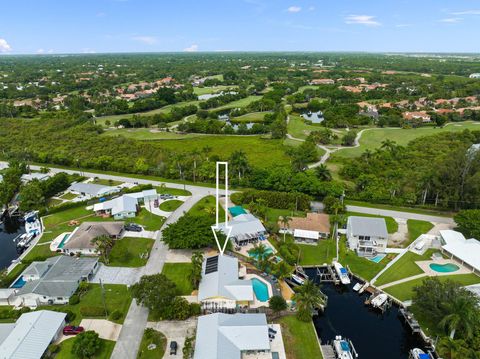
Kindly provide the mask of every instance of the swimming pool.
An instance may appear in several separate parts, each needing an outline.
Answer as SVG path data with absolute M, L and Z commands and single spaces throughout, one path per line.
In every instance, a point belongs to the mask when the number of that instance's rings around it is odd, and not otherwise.
M 377 255 L 375 257 L 369 258 L 369 260 L 374 262 L 377 263 L 381 262 L 386 256 L 386 254 L 381 254 Z
M 452 263 L 442 264 L 433 263 L 428 266 L 434 271 L 442 273 L 447 273 L 454 272 L 460 269 L 460 267 Z
M 21 288 L 25 285 L 26 281 L 23 278 L 23 276 L 19 277 L 11 286 L 11 288 Z
M 62 240 L 59 244 L 57 248 L 61 249 L 67 241 L 69 237 L 70 233 L 66 233 L 68 234 L 65 234 Z
M 267 302 L 269 299 L 268 289 L 267 284 L 266 284 L 262 281 L 256 278 L 252 278 L 252 284 L 255 295 L 258 300 L 262 302 Z

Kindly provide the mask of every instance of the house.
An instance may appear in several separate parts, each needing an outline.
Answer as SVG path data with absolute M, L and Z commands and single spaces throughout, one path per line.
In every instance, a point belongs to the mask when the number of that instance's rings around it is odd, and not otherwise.
M 33 180 L 43 181 L 47 180 L 50 176 L 48 173 L 44 173 L 35 172 L 31 173 L 24 174 L 21 176 L 21 180 L 24 184 L 29 182 Z
M 205 259 L 202 265 L 202 278 L 199 285 L 198 295 L 198 299 L 203 309 L 213 312 L 224 310 L 234 310 L 240 307 L 249 306 L 254 300 L 254 295 L 252 281 L 239 279 L 239 264 L 237 258 L 224 255 L 215 255 Z
M 233 314 L 215 313 L 199 317 L 196 335 L 194 359 L 230 359 L 255 358 L 270 359 L 274 358 L 271 349 L 271 344 L 269 336 L 269 329 L 265 314 Z M 277 353 L 275 357 L 279 358 Z
M 0 358 L 5 359 L 38 359 L 42 358 L 49 345 L 61 337 L 63 328 L 65 324 L 66 313 L 47 310 L 41 310 L 22 314 L 15 323 L 0 323 Z
M 328 214 L 320 213 L 307 213 L 306 217 L 292 217 L 286 227 L 280 220 L 278 223 L 281 233 L 285 232 L 293 235 L 296 242 L 317 243 L 320 238 L 327 238 L 330 233 L 330 223 Z
M 22 273 L 21 277 L 25 282 L 22 287 L 17 290 L 15 294 L 15 305 L 35 308 L 39 305 L 67 304 L 70 298 L 76 291 L 81 281 L 89 281 L 98 269 L 98 259 L 89 257 L 56 256 L 48 259 L 42 262 L 32 262 Z
M 440 230 L 440 239 L 442 246 L 442 252 L 448 254 L 451 258 L 460 262 L 465 266 L 469 267 L 474 272 L 480 275 L 480 241 L 473 238 L 466 239 L 462 233 L 452 230 Z
M 310 81 L 310 85 L 331 85 L 335 84 L 335 81 L 332 79 L 325 78 L 321 79 L 313 79 Z
M 228 226 L 231 227 L 230 238 L 233 241 L 238 245 L 245 245 L 249 243 L 257 242 L 257 241 L 265 238 L 267 232 L 261 221 L 253 215 L 249 213 L 238 215 L 228 222 Z M 219 223 L 219 230 L 223 232 L 226 235 L 228 235 L 228 231 L 225 223 Z
M 71 185 L 68 189 L 70 192 L 89 198 L 99 197 L 116 193 L 117 193 L 121 190 L 117 187 L 108 186 L 90 183 L 76 182 Z
M 132 218 L 136 216 L 138 211 L 138 200 L 132 196 L 126 195 L 107 201 L 98 203 L 94 205 L 94 210 L 97 216 L 112 216 L 116 220 L 128 218 Z
M 349 249 L 356 251 L 357 255 L 362 256 L 371 257 L 377 255 L 377 253 L 384 253 L 386 249 L 388 240 L 388 233 L 385 220 L 384 218 L 360 217 L 354 216 L 350 216 L 347 221 L 347 238 Z
M 415 120 L 420 120 L 424 123 L 432 122 L 431 121 L 430 115 L 429 115 L 424 111 L 418 111 L 408 112 L 409 111 L 402 113 L 403 118 L 408 121 Z
M 57 250 L 60 249 L 62 253 L 69 255 L 83 254 L 84 255 L 98 255 L 98 250 L 96 244 L 92 242 L 97 238 L 103 236 L 107 236 L 113 239 L 118 239 L 124 234 L 124 222 L 84 222 L 77 228 L 63 241 L 58 245 Z
M 151 189 L 147 190 L 144 190 L 140 192 L 130 193 L 126 194 L 126 196 L 127 196 L 135 198 L 140 202 L 147 203 L 155 200 L 158 199 L 158 195 L 156 189 Z

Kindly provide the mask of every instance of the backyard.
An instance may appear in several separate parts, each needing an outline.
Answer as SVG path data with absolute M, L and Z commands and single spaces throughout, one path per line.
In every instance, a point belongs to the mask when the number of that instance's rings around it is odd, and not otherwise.
M 59 352 L 55 354 L 55 359 L 78 359 L 78 356 L 72 353 L 72 350 L 75 338 L 71 338 L 61 342 Z M 116 342 L 110 340 L 100 339 L 102 341 L 102 345 L 100 351 L 94 355 L 94 359 L 110 359 Z
M 175 283 L 177 287 L 177 295 L 191 295 L 193 288 L 190 280 L 189 279 L 189 274 L 192 267 L 191 263 L 165 263 L 162 272 L 164 275 Z
M 302 359 L 323 358 L 316 333 L 312 322 L 303 322 L 298 320 L 295 316 L 292 315 L 283 317 L 276 321 L 277 323 L 281 325 L 284 344 L 287 358 L 290 359 Z
M 167 338 L 163 335 L 165 334 L 147 327 L 144 332 L 142 339 L 137 357 L 137 359 L 158 359 L 163 357 L 167 344 Z M 148 347 L 153 344 L 156 346 L 154 349 L 149 349 Z
M 154 240 L 150 238 L 141 238 L 125 237 L 119 240 L 116 240 L 114 245 L 109 255 L 109 266 L 120 267 L 140 267 L 146 265 L 152 246 L 153 248 Z

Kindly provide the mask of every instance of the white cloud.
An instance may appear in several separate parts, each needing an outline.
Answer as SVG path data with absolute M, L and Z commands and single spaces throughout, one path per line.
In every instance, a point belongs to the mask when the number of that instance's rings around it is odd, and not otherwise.
M 153 45 L 153 44 L 157 43 L 157 38 L 156 38 L 152 36 L 133 36 L 132 39 L 139 42 L 149 45 Z
M 1 38 L 0 39 L 0 53 L 6 53 L 11 51 L 12 49 L 11 47 L 5 39 Z
M 375 20 L 375 16 L 367 15 L 350 15 L 345 18 L 345 22 L 348 24 L 358 24 L 368 26 L 379 26 L 382 24 L 381 23 Z
M 46 51 L 42 48 L 40 48 L 37 50 L 37 54 L 44 54 L 45 52 Z
M 301 11 L 301 7 L 295 6 L 290 6 L 287 10 L 288 12 L 293 13 L 297 13 Z
M 192 45 L 182 50 L 185 52 L 197 52 L 199 48 L 200 47 L 196 44 L 192 44 Z
M 399 28 L 410 27 L 414 25 L 410 24 L 398 24 L 396 25 L 395 26 L 395 27 Z
M 440 22 L 449 23 L 457 23 L 462 21 L 464 19 L 456 17 L 455 17 L 453 18 L 446 18 L 439 20 Z
M 480 10 L 465 10 L 467 11 L 452 12 L 452 15 L 480 15 Z

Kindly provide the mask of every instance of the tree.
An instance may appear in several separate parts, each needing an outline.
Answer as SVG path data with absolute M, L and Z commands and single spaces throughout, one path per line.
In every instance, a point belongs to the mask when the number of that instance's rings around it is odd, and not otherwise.
M 139 282 L 135 283 L 131 288 L 133 298 L 137 299 L 137 303 L 144 305 L 156 315 L 161 316 L 167 308 L 170 308 L 176 296 L 177 289 L 175 284 L 163 274 L 153 274 L 155 275 L 142 276 Z
M 202 265 L 204 258 L 203 253 L 198 251 L 194 251 L 192 255 L 191 260 L 192 267 L 190 273 L 190 280 L 194 288 L 198 288 L 199 283 L 202 277 Z
M 324 208 L 323 210 L 325 213 L 332 214 L 344 213 L 346 208 L 344 204 L 341 200 L 335 197 L 331 196 L 328 196 L 324 198 L 323 202 Z
M 478 308 L 478 300 L 474 296 L 461 292 L 454 297 L 451 301 L 444 303 L 445 310 L 445 314 L 439 324 L 441 326 L 450 332 L 450 338 L 453 340 L 457 331 L 461 331 L 463 338 L 469 338 L 473 336 L 475 330 L 479 328 L 479 322 L 480 318 Z
M 283 240 L 285 243 L 286 233 L 288 228 L 290 228 L 290 222 L 292 218 L 287 215 L 283 215 L 285 216 L 280 216 L 280 221 L 282 225 L 284 233 L 283 234 Z
M 330 181 L 332 180 L 332 176 L 330 171 L 325 164 L 321 164 L 321 165 L 315 168 L 315 173 L 318 179 L 319 179 L 322 181 Z
M 233 172 L 237 172 L 238 178 L 240 181 L 242 178 L 249 169 L 248 159 L 245 152 L 242 150 L 235 150 L 231 155 L 229 161 L 230 164 Z
M 342 139 L 342 145 L 345 146 L 353 146 L 355 143 L 355 141 L 357 134 L 355 131 L 349 130 L 351 131 L 346 132 Z
M 285 300 L 282 296 L 278 295 L 274 295 L 276 296 L 272 296 L 269 300 L 269 308 L 273 310 L 276 313 L 280 312 L 286 309 L 287 309 L 287 304 Z
M 85 358 L 93 358 L 96 353 L 100 350 L 103 344 L 98 334 L 94 331 L 86 331 L 79 334 L 75 337 L 74 342 L 72 348 L 72 353 L 77 357 L 82 359 Z
M 114 240 L 107 235 L 102 235 L 91 240 L 91 243 L 95 245 L 97 249 L 100 253 L 101 257 L 106 264 L 108 264 L 109 260 L 109 254 L 114 244 Z
M 163 231 L 163 241 L 172 249 L 197 249 L 206 247 L 214 243 L 214 237 L 211 228 L 212 223 L 213 225 L 212 216 L 204 214 L 202 215 L 192 215 L 187 213 L 176 222 L 168 225 Z
M 466 237 L 471 238 L 480 238 L 480 209 L 472 209 L 468 210 L 462 210 L 457 213 L 454 217 L 454 219 L 458 226 L 458 230 L 463 233 Z
M 298 287 L 298 291 L 294 294 L 293 299 L 297 304 L 298 311 L 297 314 L 298 319 L 303 321 L 307 321 L 311 320 L 312 314 L 315 310 L 322 307 L 325 303 L 325 296 L 321 291 L 319 286 L 309 279 L 304 282 L 304 284 Z
M 24 211 L 28 211 L 43 206 L 45 203 L 45 199 L 40 181 L 34 180 L 29 183 L 25 185 L 21 188 L 19 197 L 20 199 L 20 209 Z

